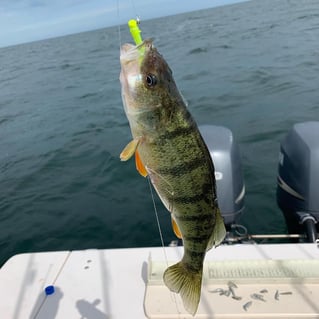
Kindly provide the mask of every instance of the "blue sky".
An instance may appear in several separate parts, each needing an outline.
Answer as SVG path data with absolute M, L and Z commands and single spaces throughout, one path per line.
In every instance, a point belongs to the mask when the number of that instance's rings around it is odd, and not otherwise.
M 125 23 L 128 19 L 133 18 L 138 14 L 142 20 L 205 8 L 244 1 L 242 0 L 132 0 L 0 0 L 0 47 L 70 34 L 102 28 L 108 26 Z

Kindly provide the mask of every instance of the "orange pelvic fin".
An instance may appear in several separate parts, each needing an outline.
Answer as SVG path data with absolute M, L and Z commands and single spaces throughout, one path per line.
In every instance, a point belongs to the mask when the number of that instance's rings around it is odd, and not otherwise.
M 136 168 L 139 173 L 144 177 L 145 177 L 149 174 L 148 173 L 143 163 L 137 150 L 135 152 L 135 156 Z
M 176 222 L 173 217 L 171 218 L 172 226 L 173 230 L 176 236 L 180 239 L 182 239 L 182 235 L 180 230 Z

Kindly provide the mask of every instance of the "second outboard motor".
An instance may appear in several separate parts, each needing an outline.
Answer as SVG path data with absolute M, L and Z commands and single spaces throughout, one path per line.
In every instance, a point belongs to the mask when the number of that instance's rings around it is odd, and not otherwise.
M 312 122 L 296 123 L 281 143 L 279 160 L 277 192 L 277 202 L 285 217 L 289 233 L 294 233 L 305 234 L 308 242 L 315 242 L 317 238 L 319 215 L 319 122 Z
M 244 203 L 245 189 L 242 172 L 241 163 L 238 145 L 234 141 L 232 133 L 229 129 L 221 126 L 207 125 L 201 125 L 199 129 L 211 154 L 215 168 L 215 176 L 217 187 L 217 193 L 218 203 L 227 229 L 229 229 L 231 225 L 237 223 L 240 216 L 244 208 Z

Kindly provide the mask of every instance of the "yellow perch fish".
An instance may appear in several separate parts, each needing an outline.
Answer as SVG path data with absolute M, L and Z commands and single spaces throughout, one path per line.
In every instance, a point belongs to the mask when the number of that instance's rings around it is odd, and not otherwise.
M 172 76 L 172 71 L 164 59 L 153 45 L 151 40 L 145 40 L 140 45 L 124 44 L 121 49 L 121 70 L 120 79 L 122 87 L 122 99 L 133 137 L 132 141 L 125 147 L 120 156 L 121 160 L 125 161 L 135 154 L 137 170 L 144 176 L 149 176 L 154 187 L 166 208 L 171 212 L 173 228 L 176 235 L 183 240 L 184 254 L 180 262 L 166 269 L 164 276 L 164 281 L 167 287 L 172 291 L 180 294 L 185 308 L 190 314 L 195 315 L 200 300 L 203 264 L 206 251 L 215 246 L 219 245 L 225 237 L 225 227 L 217 203 L 214 167 L 208 150 L 194 120 L 189 112 Z

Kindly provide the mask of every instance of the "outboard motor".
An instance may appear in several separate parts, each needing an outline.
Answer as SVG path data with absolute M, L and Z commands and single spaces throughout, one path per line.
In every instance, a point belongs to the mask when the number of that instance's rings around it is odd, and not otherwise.
M 319 122 L 312 122 L 296 123 L 281 143 L 279 158 L 279 163 L 277 183 L 277 202 L 285 217 L 289 233 L 297 233 L 306 235 L 307 242 L 315 242 L 317 238 L 319 214 Z
M 238 145 L 234 141 L 232 132 L 228 129 L 222 126 L 206 125 L 201 125 L 199 129 L 203 137 L 212 157 L 215 169 L 215 176 L 217 187 L 217 193 L 218 203 L 227 229 L 229 229 L 232 224 L 236 224 L 244 208 L 244 203 L 245 189 L 242 172 L 241 163 Z

